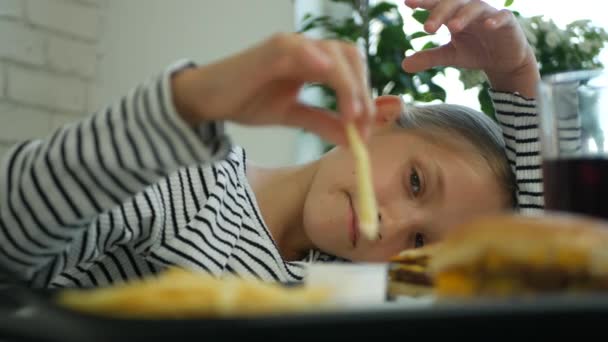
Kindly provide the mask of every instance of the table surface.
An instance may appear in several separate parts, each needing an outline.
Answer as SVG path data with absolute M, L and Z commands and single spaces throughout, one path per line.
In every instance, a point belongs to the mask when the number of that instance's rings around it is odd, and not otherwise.
M 0 288 L 0 340 L 23 341 L 148 341 L 152 338 L 159 339 L 193 339 L 230 340 L 253 337 L 293 340 L 330 340 L 359 337 L 368 338 L 391 338 L 444 336 L 457 337 L 487 337 L 489 332 L 503 336 L 521 337 L 540 336 L 544 337 L 597 332 L 602 334 L 608 320 L 608 295 L 562 296 L 549 296 L 529 298 L 493 299 L 483 299 L 472 301 L 439 302 L 430 297 L 422 298 L 401 298 L 387 303 L 320 312 L 270 316 L 252 318 L 145 320 L 132 320 L 105 318 L 80 314 L 57 307 L 43 295 L 34 295 L 23 289 Z

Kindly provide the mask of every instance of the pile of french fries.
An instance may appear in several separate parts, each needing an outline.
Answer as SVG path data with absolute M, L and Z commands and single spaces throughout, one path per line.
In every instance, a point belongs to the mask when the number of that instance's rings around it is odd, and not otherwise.
M 166 271 L 158 276 L 104 288 L 88 289 L 70 289 L 62 291 L 57 297 L 58 305 L 83 313 L 121 318 L 156 319 L 228 317 L 240 316 L 268 315 L 321 310 L 329 305 L 331 293 L 328 289 L 320 287 L 287 287 L 281 284 L 264 282 L 251 278 L 239 278 L 234 276 L 219 278 L 206 274 L 174 268 Z

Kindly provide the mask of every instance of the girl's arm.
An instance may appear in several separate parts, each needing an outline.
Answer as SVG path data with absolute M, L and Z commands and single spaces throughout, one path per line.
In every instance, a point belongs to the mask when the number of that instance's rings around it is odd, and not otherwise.
M 181 119 L 174 108 L 170 84 L 174 74 L 190 65 L 181 63 L 170 68 L 157 78 L 141 85 L 115 103 L 85 119 L 57 130 L 47 139 L 24 142 L 14 147 L 4 158 L 0 174 L 0 263 L 28 279 L 55 260 L 58 255 L 65 253 L 69 246 L 96 217 L 124 203 L 150 185 L 181 167 L 197 163 L 209 163 L 224 157 L 230 147 L 230 141 L 223 133 L 222 122 L 202 122 L 194 129 Z
M 506 153 L 516 178 L 517 186 L 517 198 L 520 211 L 525 214 L 540 212 L 544 207 L 542 164 L 539 137 L 539 121 L 535 99 L 525 97 L 516 92 L 500 91 L 492 89 L 490 93 L 495 108 L 497 121 L 501 126 L 505 143 Z
M 365 80 L 365 66 L 361 60 L 356 45 L 336 40 L 313 40 L 298 34 L 276 34 L 268 39 L 232 56 L 205 66 L 186 68 L 184 64 L 172 68 L 156 79 L 135 89 L 132 93 L 87 119 L 58 130 L 49 139 L 25 142 L 15 147 L 5 158 L 0 173 L 0 262 L 29 279 L 43 269 L 51 276 L 61 265 L 60 257 L 69 258 L 71 243 L 84 231 L 91 232 L 91 224 L 95 219 L 128 201 L 161 178 L 186 165 L 212 162 L 225 156 L 231 144 L 222 131 L 222 122 L 228 121 L 248 125 L 279 125 L 303 128 L 316 133 L 335 143 L 347 143 L 343 129 L 344 123 L 356 121 L 363 132 L 374 122 L 374 108 Z M 301 103 L 298 94 L 303 86 L 312 82 L 325 84 L 335 90 L 338 97 L 340 115 Z

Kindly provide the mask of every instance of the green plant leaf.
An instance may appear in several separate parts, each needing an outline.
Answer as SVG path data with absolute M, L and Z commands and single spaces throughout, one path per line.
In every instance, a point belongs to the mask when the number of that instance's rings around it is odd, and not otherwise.
M 356 23 L 353 18 L 348 18 L 340 23 L 342 24 L 334 26 L 333 31 L 340 39 L 349 41 L 353 42 L 357 40 L 361 35 L 362 29 L 361 31 L 361 26 Z
M 331 26 L 331 21 L 332 19 L 328 16 L 324 16 L 314 17 L 309 13 L 305 15 L 303 22 L 302 27 L 298 32 L 302 33 L 317 28 L 322 28 L 329 29 Z
M 495 111 L 492 100 L 489 94 L 487 85 L 482 86 L 478 94 L 478 100 L 480 104 L 481 111 L 493 119 L 495 119 Z
M 396 78 L 397 74 L 399 70 L 395 64 L 390 62 L 384 62 L 380 65 L 380 69 L 382 73 L 387 79 L 391 79 Z
M 426 10 L 416 10 L 412 15 L 413 18 L 418 22 L 422 24 L 424 24 L 428 18 L 430 14 L 430 12 Z
M 375 19 L 379 21 L 385 26 L 398 26 L 402 28 L 403 24 L 401 17 L 397 17 L 397 18 L 387 16 L 383 14 L 379 15 Z
M 411 74 L 409 74 L 404 72 L 399 75 L 397 84 L 404 88 L 403 92 L 409 92 L 409 88 L 410 89 L 414 87 Z
M 429 82 L 428 87 L 429 85 L 429 91 L 432 95 L 432 98 L 442 100 L 440 101 L 445 102 L 447 96 L 446 92 L 443 88 L 436 84 L 432 82 Z
M 409 36 L 409 37 L 411 40 L 423 37 L 429 36 L 429 34 L 425 32 L 421 31 L 417 32 L 416 32 Z
M 377 54 L 381 56 L 391 56 L 394 52 L 400 52 L 402 57 L 407 49 L 411 48 L 411 43 L 407 39 L 403 30 L 400 26 L 385 26 L 381 31 L 379 35 L 378 43 L 377 48 Z
M 506 0 L 504 6 L 507 7 L 511 6 L 513 4 L 514 0 Z
M 302 33 L 309 31 L 310 30 L 318 27 L 317 22 L 313 21 L 310 22 L 305 24 L 304 25 L 304 26 L 297 32 Z
M 332 2 L 337 3 L 342 3 L 350 5 L 351 7 L 355 7 L 356 5 L 356 0 L 331 0 Z
M 420 82 L 422 84 L 426 84 L 430 83 L 433 76 L 435 76 L 430 72 L 433 70 L 424 70 L 426 71 L 421 71 L 417 73 L 416 72 L 415 78 L 417 78 Z
M 433 42 L 427 42 L 422 48 L 422 50 L 424 50 L 438 47 L 439 45 Z
M 375 18 L 382 14 L 393 11 L 394 10 L 398 10 L 398 8 L 396 4 L 385 2 L 381 2 L 376 5 L 372 6 L 369 10 L 369 18 Z

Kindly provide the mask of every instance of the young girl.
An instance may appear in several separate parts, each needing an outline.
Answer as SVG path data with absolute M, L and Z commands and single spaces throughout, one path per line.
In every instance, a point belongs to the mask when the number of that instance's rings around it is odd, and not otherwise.
M 398 97 L 379 97 L 373 104 L 365 86 L 365 68 L 355 47 L 342 42 L 310 40 L 298 35 L 278 35 L 239 54 L 202 68 L 188 63 L 180 63 L 89 118 L 60 129 L 46 140 L 28 141 L 15 146 L 3 161 L 0 188 L 0 265 L 37 287 L 99 286 L 153 274 L 171 265 L 217 274 L 253 275 L 268 281 L 301 281 L 305 275 L 305 263 L 339 258 L 354 261 L 382 261 L 400 251 L 440 240 L 449 228 L 473 217 L 518 206 L 525 211 L 542 209 L 542 201 L 534 91 L 539 76 L 534 56 L 512 14 L 478 1 L 407 0 L 406 5 L 432 10 L 424 28 L 431 33 L 446 24 L 452 33 L 451 43 L 434 50 L 425 50 L 405 59 L 402 67 L 412 73 L 441 64 L 485 70 L 493 88 L 491 93 L 503 131 L 483 114 L 458 106 L 402 107 Z M 357 193 L 353 157 L 347 147 L 339 146 L 318 160 L 304 165 L 269 170 L 250 163 L 244 150 L 233 145 L 221 126 L 225 120 L 251 125 L 279 124 L 306 128 L 340 145 L 345 145 L 343 123 L 354 119 L 367 139 L 379 212 L 380 238 L 374 242 L 361 237 L 357 225 Z M 341 117 L 297 103 L 297 92 L 306 82 L 322 82 L 336 89 Z

